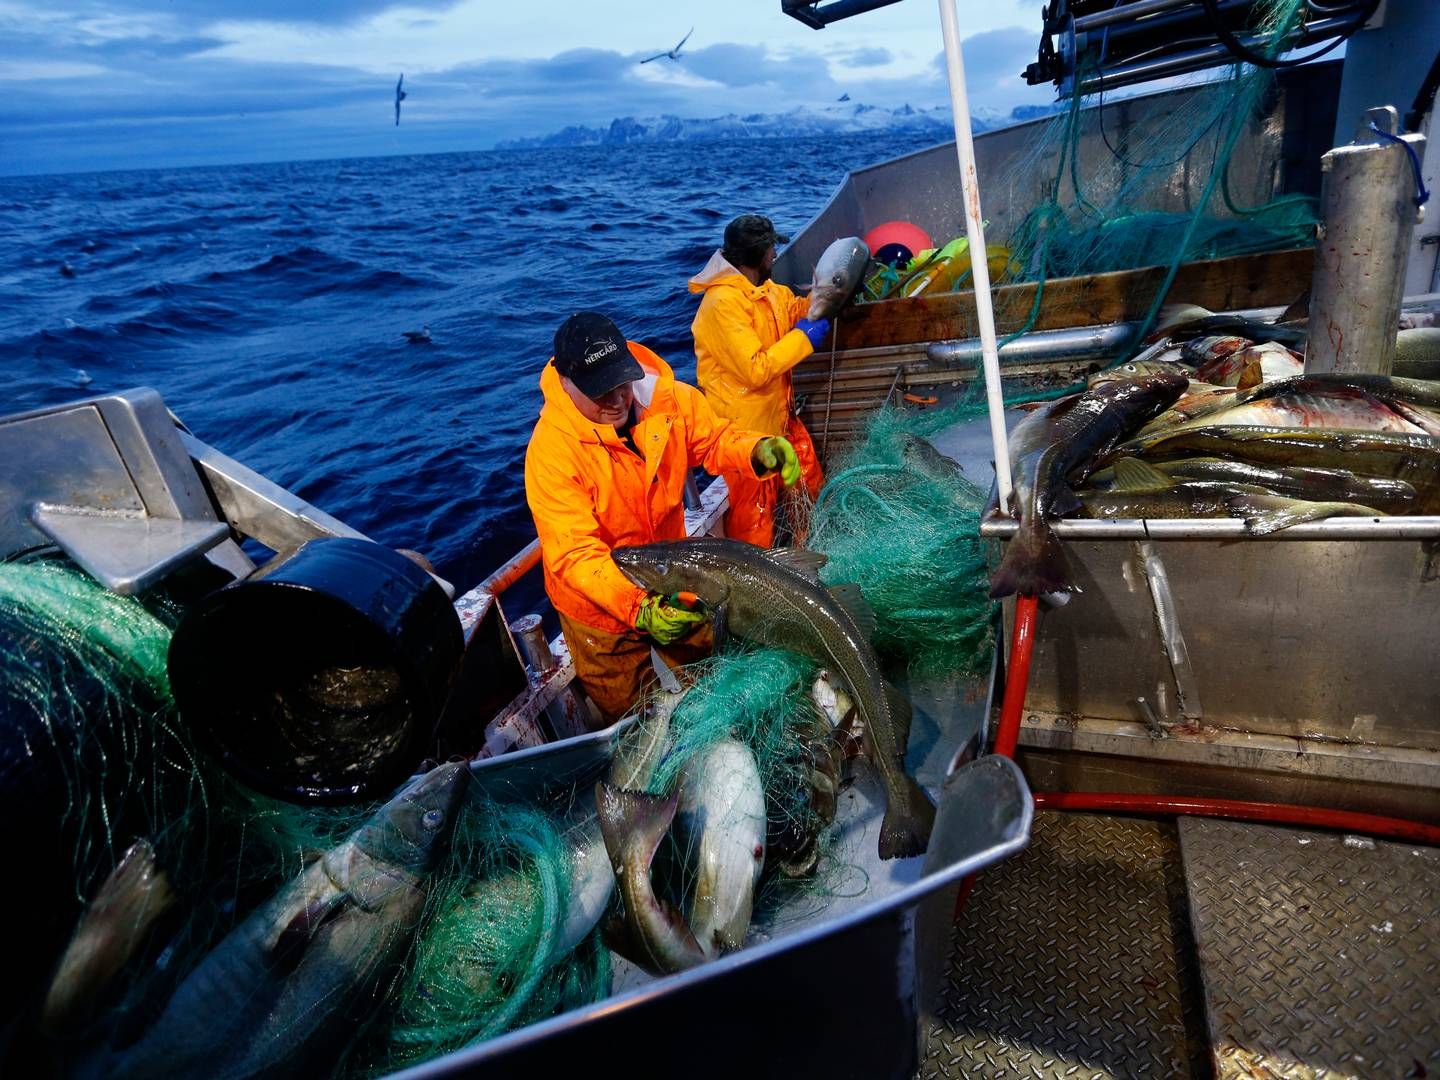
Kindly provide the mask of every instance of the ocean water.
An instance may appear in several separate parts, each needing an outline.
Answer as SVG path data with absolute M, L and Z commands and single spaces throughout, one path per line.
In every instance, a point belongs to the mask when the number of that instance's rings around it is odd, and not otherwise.
M 846 171 L 920 148 L 920 137 L 865 137 L 493 152 L 7 179 L 0 183 L 0 358 L 5 376 L 0 415 L 137 386 L 154 386 L 195 435 L 382 543 L 419 549 L 464 590 L 534 538 L 523 490 L 523 453 L 540 404 L 537 379 L 559 323 L 576 309 L 598 309 L 693 379 L 694 361 L 689 326 L 698 302 L 685 285 L 718 244 L 726 220 L 756 209 L 793 234 L 820 208 Z M 431 343 L 411 345 L 402 333 L 427 324 Z M 531 603 L 540 594 L 532 579 L 516 602 Z

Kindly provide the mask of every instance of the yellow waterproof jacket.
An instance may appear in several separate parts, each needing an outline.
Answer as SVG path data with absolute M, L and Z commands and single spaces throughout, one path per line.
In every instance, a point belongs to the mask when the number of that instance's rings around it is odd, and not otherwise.
M 639 454 L 609 425 L 590 422 L 579 412 L 563 387 L 551 359 L 539 378 L 544 404 L 527 450 L 525 465 L 526 494 L 541 544 L 546 591 L 557 610 L 581 623 L 613 634 L 631 630 L 646 591 L 628 580 L 610 556 L 615 547 L 685 538 L 683 484 L 690 467 L 701 465 L 712 474 L 753 468 L 749 457 L 761 437 L 717 418 L 697 389 L 675 379 L 672 370 L 656 353 L 632 341 L 628 348 L 647 374 L 634 384 L 638 420 L 632 432 Z
M 692 328 L 697 359 L 697 381 L 717 414 L 747 429 L 771 435 L 783 434 L 794 397 L 789 370 L 814 351 L 810 340 L 793 326 L 808 310 L 808 299 L 796 296 L 788 287 L 770 280 L 756 287 L 717 250 L 703 270 L 688 282 L 691 293 L 704 293 Z

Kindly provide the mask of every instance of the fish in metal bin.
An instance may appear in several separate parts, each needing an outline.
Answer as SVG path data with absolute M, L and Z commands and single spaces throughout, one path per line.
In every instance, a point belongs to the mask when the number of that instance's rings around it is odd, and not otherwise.
M 623 907 L 625 917 L 609 920 L 604 929 L 605 943 L 614 951 L 653 973 L 670 973 L 697 966 L 709 958 L 680 911 L 654 893 L 650 870 L 656 853 L 674 821 L 679 801 L 678 789 L 665 797 L 615 787 L 602 780 L 596 786 L 598 817 Z
M 1283 345 L 1271 342 L 1251 345 L 1219 355 L 1200 364 L 1195 374 L 1196 379 L 1215 385 L 1235 386 L 1243 390 L 1262 384 L 1302 374 L 1304 366 L 1302 358 Z
M 1118 446 L 1117 453 L 1143 457 L 1152 464 L 1197 457 L 1218 458 L 1285 469 L 1298 466 L 1350 472 L 1355 475 L 1400 481 L 1410 485 L 1416 495 L 1413 513 L 1440 514 L 1440 437 L 1421 434 L 1317 428 L 1287 428 L 1256 426 L 1216 425 L 1163 433 Z
M 763 549 L 733 540 L 707 537 L 615 549 L 613 558 L 627 576 L 645 588 L 667 595 L 682 591 L 693 592 L 713 615 L 718 641 L 729 631 L 750 641 L 779 647 L 814 659 L 844 681 L 869 739 L 870 755 L 888 794 L 879 840 L 879 855 L 886 859 L 919 855 L 926 849 L 935 810 L 926 793 L 903 768 L 910 727 L 910 706 L 904 696 L 884 682 L 870 639 L 875 618 L 855 585 L 826 588 L 817 577 L 826 557 L 801 549 Z
M 181 983 L 152 1027 L 132 1046 L 97 1064 L 96 1074 L 118 1078 L 291 1076 L 305 1074 L 337 1043 L 353 1037 L 382 999 L 375 987 L 404 954 L 420 922 L 429 876 L 447 845 L 470 773 L 465 762 L 442 765 L 410 783 L 347 839 L 314 862 L 221 941 Z
M 702 950 L 710 956 L 742 947 L 766 853 L 767 817 L 764 790 L 755 757 L 749 748 L 735 739 L 723 739 L 701 750 L 685 764 L 681 774 L 677 818 L 678 836 L 696 870 L 696 883 L 690 909 L 690 926 Z
M 1300 466 L 1269 466 L 1215 457 L 1196 457 L 1156 463 L 1154 469 L 1171 480 L 1198 480 L 1255 486 L 1277 494 L 1310 501 L 1359 503 L 1388 514 L 1406 514 L 1413 510 L 1417 496 L 1413 485 L 1401 480 L 1356 475 L 1345 470 Z M 1116 467 L 1107 467 L 1092 474 L 1086 481 L 1086 489 L 1093 493 L 1115 488 Z
M 152 927 L 177 901 L 166 874 L 158 867 L 153 845 L 143 837 L 131 846 L 99 888 L 79 922 L 54 974 L 41 1011 L 41 1028 L 53 1036 L 80 1029 L 93 1017 L 98 999 L 148 935 Z
M 1002 561 L 992 577 L 992 599 L 1014 594 L 1031 596 L 1075 591 L 1064 552 L 1047 521 L 1079 510 L 1080 504 L 1070 484 L 1083 479 L 1100 457 L 1171 405 L 1188 388 L 1188 380 L 1181 374 L 1159 373 L 1100 385 L 1050 403 L 1027 416 L 1012 433 L 1009 441 L 1015 500 L 1020 514 L 1020 527 L 1007 544 Z
M 750 921 L 754 896 L 765 860 L 767 819 L 764 789 L 752 751 L 735 739 L 723 739 L 698 751 L 683 767 L 676 790 L 668 797 L 621 789 L 603 782 L 596 788 L 600 825 L 623 902 L 624 913 L 606 925 L 605 941 L 615 951 L 653 974 L 680 971 L 742 946 Z M 688 920 L 674 907 L 655 895 L 650 868 L 657 849 L 673 823 L 696 880 Z
M 1369 506 L 1339 501 L 1312 501 L 1281 496 L 1257 485 L 1215 480 L 1175 480 L 1138 459 L 1122 458 L 1115 464 L 1116 486 L 1106 491 L 1079 491 L 1082 517 L 1102 519 L 1235 518 L 1243 520 L 1247 533 L 1264 536 L 1300 523 L 1335 517 L 1376 517 L 1380 512 Z

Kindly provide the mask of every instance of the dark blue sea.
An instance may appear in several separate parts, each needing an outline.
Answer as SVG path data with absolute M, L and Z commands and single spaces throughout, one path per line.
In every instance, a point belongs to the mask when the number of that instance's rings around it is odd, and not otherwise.
M 537 381 L 558 324 L 575 309 L 598 309 L 693 379 L 694 361 L 689 328 L 697 303 L 685 286 L 717 245 L 725 222 L 741 211 L 766 211 L 783 231 L 798 231 L 823 204 L 846 171 L 920 148 L 915 137 L 867 137 L 536 150 L 0 179 L 0 362 L 6 375 L 0 415 L 142 385 L 154 387 L 197 436 L 384 544 L 420 549 L 461 589 L 472 586 L 534 536 L 523 492 L 522 455 L 540 403 Z M 427 324 L 432 343 L 411 345 L 402 333 Z

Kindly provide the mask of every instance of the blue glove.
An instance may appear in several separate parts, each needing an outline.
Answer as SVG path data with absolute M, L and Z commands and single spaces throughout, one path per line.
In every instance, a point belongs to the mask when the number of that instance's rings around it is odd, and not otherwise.
M 830 321 L 824 318 L 813 320 L 802 318 L 796 321 L 794 328 L 799 330 L 805 334 L 814 348 L 819 349 L 830 329 Z

